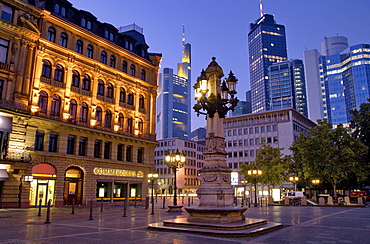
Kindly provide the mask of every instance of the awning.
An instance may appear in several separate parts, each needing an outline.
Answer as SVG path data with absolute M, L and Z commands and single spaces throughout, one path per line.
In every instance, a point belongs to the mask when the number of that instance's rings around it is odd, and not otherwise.
M 6 169 L 0 169 L 0 181 L 5 181 L 9 179 L 8 173 L 7 173 Z

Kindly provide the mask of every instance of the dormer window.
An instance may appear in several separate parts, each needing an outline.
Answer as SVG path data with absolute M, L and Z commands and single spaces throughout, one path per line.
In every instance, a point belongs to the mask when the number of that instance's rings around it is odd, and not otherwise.
M 54 8 L 54 12 L 57 13 L 61 12 L 60 11 L 60 9 L 59 4 L 55 4 Z
M 133 51 L 133 43 L 132 43 L 128 41 L 126 41 L 125 44 L 125 48 L 129 50 L 129 51 Z
M 91 30 L 92 26 L 92 25 L 91 21 L 87 21 L 87 29 Z
M 64 18 L 66 15 L 66 8 L 64 7 L 62 7 L 60 13 Z
M 113 42 L 114 38 L 113 32 L 112 34 L 111 32 L 109 38 L 111 42 L 112 40 Z
M 104 38 L 108 39 L 109 36 L 109 32 L 106 30 L 105 29 Z
M 82 27 L 86 27 L 86 20 L 87 19 L 83 18 L 81 20 L 81 25 Z

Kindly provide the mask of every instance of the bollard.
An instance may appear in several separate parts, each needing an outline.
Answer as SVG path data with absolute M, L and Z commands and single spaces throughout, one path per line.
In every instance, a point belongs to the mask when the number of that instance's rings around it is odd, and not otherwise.
M 74 214 L 75 200 L 75 199 L 73 196 L 72 203 L 72 210 L 71 214 Z
M 191 198 L 191 204 L 193 204 L 193 195 Z
M 165 209 L 165 200 L 166 200 L 164 195 L 163 200 L 163 204 L 162 209 Z
M 90 215 L 88 220 L 93 220 L 93 216 L 92 218 L 93 212 L 93 199 L 91 199 L 90 204 Z
M 182 204 L 184 204 L 184 196 L 182 196 Z
M 188 207 L 190 207 L 190 197 L 188 197 Z
M 124 205 L 124 212 L 122 217 L 126 217 L 127 205 L 127 198 L 125 198 Z
M 103 198 L 101 198 L 101 205 L 100 212 L 103 212 Z
M 50 224 L 51 223 L 50 220 L 50 209 L 51 201 L 52 201 L 50 198 L 47 204 L 47 211 L 46 222 L 45 220 L 44 224 Z
M 41 216 L 41 209 L 42 199 L 40 199 L 39 202 L 39 206 L 38 215 L 36 216 Z
M 241 201 L 241 207 L 244 207 L 244 198 L 242 198 Z
M 157 203 L 157 199 L 158 197 L 156 193 L 155 200 L 156 204 Z
M 149 207 L 149 198 L 147 195 L 146 200 L 145 210 L 146 209 L 150 208 Z
M 136 203 L 137 199 L 135 195 L 134 201 L 134 205 L 135 209 L 137 206 L 137 201 Z

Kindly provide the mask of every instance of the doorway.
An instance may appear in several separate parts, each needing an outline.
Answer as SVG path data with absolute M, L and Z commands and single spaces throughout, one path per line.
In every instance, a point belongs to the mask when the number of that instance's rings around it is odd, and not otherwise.
M 84 176 L 83 172 L 80 168 L 76 167 L 71 167 L 66 170 L 65 177 L 64 185 L 63 204 L 66 205 L 72 205 L 74 199 L 74 204 L 78 205 L 82 204 L 83 188 L 83 176 Z

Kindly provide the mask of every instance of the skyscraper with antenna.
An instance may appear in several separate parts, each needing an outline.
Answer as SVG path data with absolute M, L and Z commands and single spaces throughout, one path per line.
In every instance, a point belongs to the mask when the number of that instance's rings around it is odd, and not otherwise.
M 182 62 L 177 64 L 177 74 L 175 74 L 173 69 L 167 67 L 162 70 L 159 79 L 159 85 L 157 101 L 156 115 L 156 128 L 157 140 L 169 138 L 177 138 L 190 139 L 191 131 L 191 84 L 191 46 L 189 43 L 185 43 L 185 27 L 183 24 L 182 41 Z

